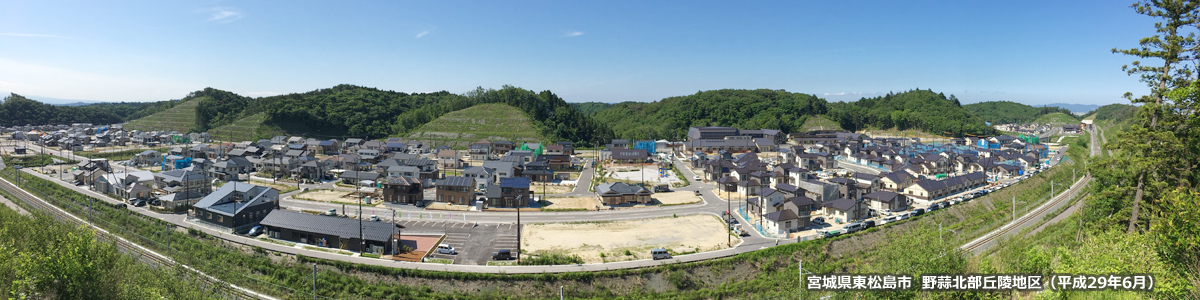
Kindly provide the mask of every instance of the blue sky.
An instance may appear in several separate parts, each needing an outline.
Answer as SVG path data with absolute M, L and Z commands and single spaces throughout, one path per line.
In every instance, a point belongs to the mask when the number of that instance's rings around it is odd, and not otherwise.
M 477 87 L 494 88 L 507 84 L 537 91 L 550 90 L 571 102 L 653 101 L 703 90 L 767 88 L 814 94 L 836 102 L 917 88 L 957 95 L 964 103 L 1003 100 L 1032 104 L 1061 103 L 1095 104 L 1124 103 L 1123 92 L 1146 93 L 1145 86 L 1119 69 L 1134 59 L 1109 52 L 1113 48 L 1134 47 L 1139 38 L 1153 34 L 1153 20 L 1129 10 L 1130 1 L 791 1 L 773 2 L 625 1 L 432 1 L 428 3 L 389 1 L 366 2 L 344 1 L 123 1 L 114 4 L 95 1 L 0 1 L 0 92 L 47 98 L 113 101 L 152 101 L 181 98 L 191 91 L 212 87 L 254 97 L 309 91 L 344 83 L 406 92 L 443 91 L 461 93 Z

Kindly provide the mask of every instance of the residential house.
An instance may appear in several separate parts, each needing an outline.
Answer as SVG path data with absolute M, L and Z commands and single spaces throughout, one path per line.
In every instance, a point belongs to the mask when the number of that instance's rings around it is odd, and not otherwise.
M 489 159 L 491 150 L 490 144 L 485 141 L 480 141 L 482 142 L 477 142 L 469 146 L 468 150 L 469 156 L 472 161 L 484 161 Z
M 863 203 L 851 199 L 843 198 L 839 198 L 823 203 L 823 211 L 828 222 L 849 222 L 860 219 L 866 216 L 868 210 Z
M 905 196 L 894 192 L 886 191 L 880 191 L 864 195 L 863 197 L 869 204 L 870 208 L 880 212 L 885 211 L 900 212 L 908 209 L 908 201 Z
M 474 178 L 458 176 L 448 176 L 437 181 L 436 190 L 437 201 L 460 205 L 470 205 L 474 198 Z
M 192 206 L 202 198 L 212 192 L 212 187 L 209 177 L 205 176 L 204 173 L 185 170 L 172 170 L 159 173 L 153 175 L 156 189 L 162 191 L 166 195 L 158 197 L 162 207 L 168 209 L 173 209 Z
M 370 181 L 364 184 L 368 186 L 373 186 L 375 182 L 380 178 L 380 174 L 375 172 L 359 171 L 346 171 L 341 174 L 340 178 L 344 184 L 356 185 L 354 184 L 363 185 L 366 181 Z
M 786 209 L 769 213 L 762 217 L 762 228 L 764 232 L 776 235 L 784 235 L 808 226 L 803 225 L 808 220 L 801 219 L 794 211 Z
M 382 185 L 382 196 L 384 201 L 395 203 L 415 204 L 423 200 L 423 186 L 421 181 L 412 177 L 396 177 L 388 179 Z
M 148 171 L 138 171 L 134 172 L 119 172 L 110 174 L 106 174 L 95 179 L 93 187 L 93 190 L 105 194 L 113 194 L 122 200 L 149 199 L 152 195 L 152 191 L 151 187 L 154 182 L 154 176 L 152 172 Z
M 398 237 L 396 225 L 390 222 L 364 222 L 354 219 L 315 215 L 284 210 L 273 210 L 258 222 L 264 226 L 266 235 L 272 238 L 336 249 L 342 249 L 364 253 L 385 254 L 392 254 L 395 242 Z
M 458 151 L 447 149 L 438 152 L 437 157 L 438 161 L 442 168 L 453 169 L 457 169 L 462 167 L 462 162 L 459 156 Z
M 463 172 L 463 176 L 475 178 L 476 189 L 484 189 L 490 183 L 494 182 L 492 176 L 492 175 L 496 170 L 480 166 L 474 166 L 466 168 Z
M 146 150 L 135 155 L 133 159 L 133 163 L 138 166 L 150 166 L 157 165 L 161 164 L 162 160 L 162 156 L 159 152 L 152 150 Z
M 489 184 L 487 188 L 486 198 L 486 202 L 489 207 L 512 207 L 517 206 L 524 207 L 529 206 L 532 195 L 530 192 L 530 183 L 529 178 L 521 177 L 516 177 L 512 178 L 505 178 L 501 179 L 499 184 Z
M 880 182 L 884 190 L 895 192 L 903 191 L 914 183 L 915 179 L 909 173 L 902 171 L 890 172 L 892 173 L 883 174 L 882 178 L 880 178 Z
M 621 205 L 629 203 L 635 203 L 646 204 L 651 202 L 651 192 L 645 188 L 640 186 L 628 184 L 623 182 L 617 182 L 613 183 L 606 183 L 595 186 L 596 193 L 599 195 L 601 202 L 605 205 Z
M 195 219 L 229 229 L 234 232 L 242 232 L 255 226 L 273 210 L 279 208 L 279 191 L 273 188 L 233 181 L 226 184 L 198 201 L 193 208 Z

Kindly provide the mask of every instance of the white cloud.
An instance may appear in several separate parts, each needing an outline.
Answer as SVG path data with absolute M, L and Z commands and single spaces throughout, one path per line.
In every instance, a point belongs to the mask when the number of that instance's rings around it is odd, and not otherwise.
M 204 11 L 211 13 L 211 17 L 205 21 L 210 22 L 221 23 L 221 24 L 233 22 L 242 19 L 244 16 L 238 9 L 229 7 L 215 7 Z
M 424 30 L 426 31 L 422 31 L 415 36 L 416 39 L 418 39 L 430 33 L 432 31 L 430 30 Z
M 584 34 L 584 32 L 580 31 L 569 31 L 564 34 L 564 37 L 573 37 L 580 36 Z
M 827 96 L 841 96 L 847 94 L 844 92 L 839 92 L 837 93 L 825 93 L 822 95 Z
M 66 69 L 23 62 L 0 58 L 0 85 L 5 91 L 26 95 L 35 95 L 63 99 L 87 99 L 103 101 L 155 101 L 181 97 L 189 92 L 202 88 L 203 84 L 188 84 L 160 78 L 136 78 Z M 157 96 L 153 95 L 160 89 L 164 94 Z
M 53 35 L 47 34 L 37 34 L 17 33 L 0 33 L 0 36 L 23 37 L 30 37 L 53 38 L 61 38 L 62 36 Z

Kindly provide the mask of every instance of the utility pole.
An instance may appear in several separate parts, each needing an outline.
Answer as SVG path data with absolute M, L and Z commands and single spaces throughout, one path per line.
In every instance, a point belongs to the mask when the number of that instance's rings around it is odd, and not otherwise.
M 318 296 L 317 295 L 316 285 L 317 273 L 317 266 L 314 262 L 313 267 L 313 279 L 312 283 L 313 289 L 313 294 L 314 300 L 317 300 Z
M 810 272 L 805 272 L 802 266 L 803 264 L 803 260 L 798 261 L 798 268 L 799 272 L 798 277 L 798 281 L 799 299 L 803 299 L 803 276 L 806 274 L 812 275 L 812 273 Z
M 517 261 L 518 265 L 520 264 L 521 254 L 521 241 L 522 243 L 521 234 L 520 209 L 518 205 L 517 212 L 517 235 L 518 239 L 517 248 Z M 516 199 L 519 205 L 520 198 L 525 195 L 517 195 Z
M 402 242 L 398 226 L 397 220 L 397 214 L 394 208 L 392 210 L 392 218 L 393 228 L 397 234 L 396 243 L 393 247 L 393 251 L 394 255 L 401 253 L 399 252 Z

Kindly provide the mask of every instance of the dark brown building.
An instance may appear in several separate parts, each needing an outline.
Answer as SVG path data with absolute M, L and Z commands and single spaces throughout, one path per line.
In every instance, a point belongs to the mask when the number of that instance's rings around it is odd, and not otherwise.
M 491 207 L 508 207 L 519 206 L 524 207 L 529 206 L 530 196 L 530 182 L 529 178 L 523 177 L 516 177 L 512 178 L 502 178 L 499 184 L 492 184 L 488 185 L 487 194 L 487 204 Z
M 382 193 L 384 201 L 396 203 L 416 204 L 418 202 L 423 200 L 423 186 L 420 180 L 402 176 L 387 180 L 382 186 Z
M 472 201 L 474 197 L 474 178 L 457 176 L 447 176 L 437 182 L 436 189 L 437 201 L 460 205 L 469 205 Z

